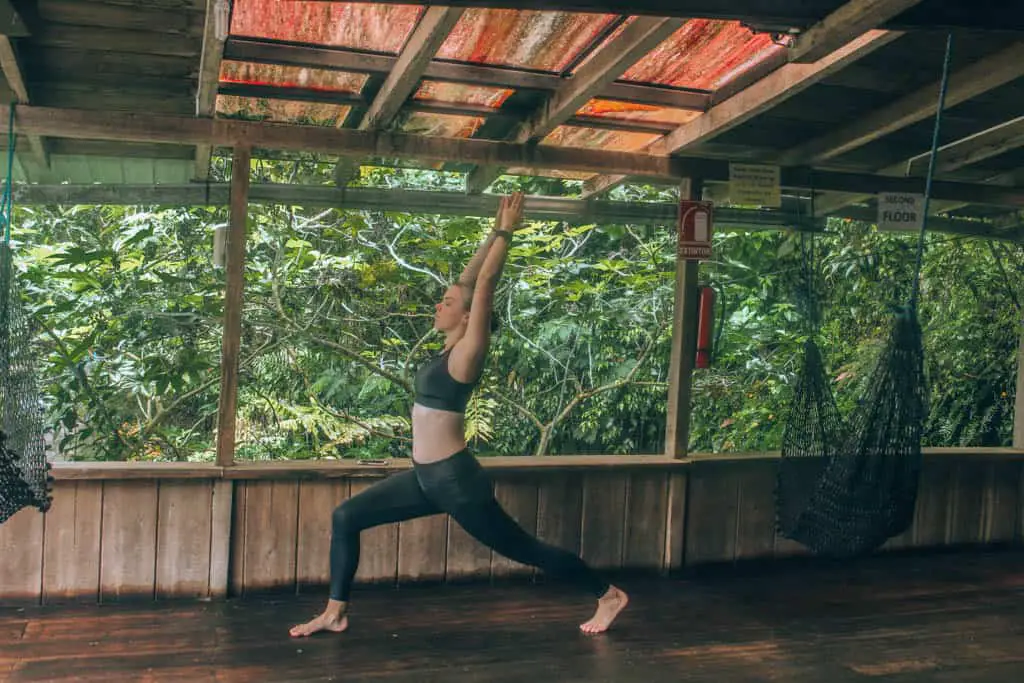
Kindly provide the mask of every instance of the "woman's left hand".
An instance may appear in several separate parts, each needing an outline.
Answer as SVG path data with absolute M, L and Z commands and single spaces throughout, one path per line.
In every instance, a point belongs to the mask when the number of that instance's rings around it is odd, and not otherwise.
M 498 218 L 498 229 L 504 230 L 515 231 L 523 227 L 523 211 L 524 195 L 521 191 L 507 196 L 502 197 Z

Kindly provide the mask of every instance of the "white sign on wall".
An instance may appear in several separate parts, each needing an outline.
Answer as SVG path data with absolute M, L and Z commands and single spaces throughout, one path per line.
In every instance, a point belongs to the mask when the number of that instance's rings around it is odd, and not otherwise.
M 923 194 L 905 193 L 880 193 L 878 197 L 878 230 L 919 230 L 923 227 L 924 213 L 924 198 Z

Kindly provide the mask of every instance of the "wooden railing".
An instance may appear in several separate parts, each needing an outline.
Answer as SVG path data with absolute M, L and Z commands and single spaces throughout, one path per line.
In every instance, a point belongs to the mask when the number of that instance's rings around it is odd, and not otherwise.
M 0 528 L 0 600 L 4 603 L 86 599 L 222 597 L 271 590 L 307 591 L 327 581 L 331 510 L 346 498 L 410 464 L 400 461 L 386 467 L 300 462 L 231 465 L 82 463 L 55 465 L 54 507 L 47 515 L 24 509 Z M 666 573 L 701 564 L 804 555 L 804 548 L 775 534 L 773 492 L 777 454 L 699 455 L 680 460 L 657 456 L 579 456 L 483 458 L 483 464 L 493 476 L 498 500 L 523 527 L 541 538 L 577 552 L 593 565 L 610 571 L 633 570 Z M 881 549 L 933 548 L 971 544 L 1021 544 L 1024 525 L 1024 451 L 1008 449 L 940 449 L 927 451 L 915 520 L 911 528 Z M 365 531 L 358 583 L 485 580 L 531 575 L 534 570 L 511 562 L 483 547 L 443 515 Z

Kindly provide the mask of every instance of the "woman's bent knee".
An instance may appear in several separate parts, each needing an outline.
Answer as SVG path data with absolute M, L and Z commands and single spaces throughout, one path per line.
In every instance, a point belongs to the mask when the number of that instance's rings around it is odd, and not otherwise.
M 358 531 L 358 521 L 350 503 L 352 501 L 345 501 L 336 507 L 332 513 L 332 529 L 334 533 L 342 533 L 346 534 Z

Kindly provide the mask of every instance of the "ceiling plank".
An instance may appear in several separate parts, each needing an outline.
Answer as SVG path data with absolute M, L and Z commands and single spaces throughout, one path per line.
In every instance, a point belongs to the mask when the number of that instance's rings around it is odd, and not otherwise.
M 938 93 L 940 85 L 937 81 L 857 120 L 845 127 L 802 144 L 781 155 L 777 162 L 784 165 L 824 162 L 842 155 L 934 115 L 936 110 Z M 950 108 L 1003 85 L 1024 75 L 1024 42 L 1017 42 L 1006 48 L 957 71 L 950 76 L 945 107 Z
M 385 129 L 391 124 L 406 100 L 418 85 L 427 66 L 461 17 L 464 10 L 441 6 L 430 6 L 427 10 L 406 43 L 388 75 L 359 125 L 359 130 Z
M 868 31 L 876 29 L 904 11 L 918 4 L 922 0 L 850 0 L 806 31 L 798 35 L 789 51 L 789 61 L 797 63 L 811 63 L 821 59 Z
M 209 118 L 214 115 L 220 71 L 228 29 L 228 18 L 223 10 L 225 0 L 207 0 L 199 74 L 196 95 L 196 116 Z M 209 176 L 212 147 L 204 144 L 196 145 L 194 178 L 198 180 L 207 180 Z
M 561 87 L 552 93 L 529 119 L 519 126 L 510 138 L 518 143 L 537 142 L 573 117 L 579 109 L 680 28 L 685 22 L 681 19 L 673 19 L 654 17 L 639 17 L 630 24 L 615 38 L 607 42 L 590 56 Z M 469 193 L 483 192 L 505 170 L 500 167 L 477 167 L 468 175 L 466 188 Z
M 775 107 L 850 64 L 899 38 L 902 34 L 897 32 L 874 30 L 868 32 L 812 64 L 789 64 L 777 69 L 761 80 L 715 105 L 702 115 L 679 127 L 672 133 L 654 142 L 650 147 L 651 152 L 666 154 L 680 153 L 707 142 Z M 585 195 L 592 196 L 611 189 L 626 181 L 628 177 L 599 177 L 586 184 Z

